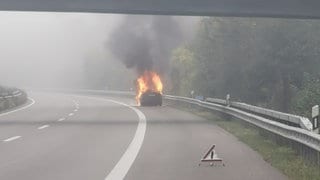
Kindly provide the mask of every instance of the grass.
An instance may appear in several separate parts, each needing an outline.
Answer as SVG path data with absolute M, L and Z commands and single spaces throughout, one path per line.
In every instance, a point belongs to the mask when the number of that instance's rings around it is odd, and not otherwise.
M 258 129 L 251 126 L 247 125 L 239 120 L 230 119 L 230 118 L 223 119 L 210 112 L 204 111 L 198 111 L 194 110 L 190 112 L 205 118 L 211 120 L 219 126 L 232 134 L 250 147 L 261 155 L 264 159 L 266 161 L 276 168 L 283 172 L 289 179 L 296 180 L 320 180 L 320 168 L 316 166 L 312 165 L 301 157 L 295 150 L 288 146 L 278 144 L 270 138 L 264 136 L 260 133 Z M 186 110 L 186 107 L 181 109 Z

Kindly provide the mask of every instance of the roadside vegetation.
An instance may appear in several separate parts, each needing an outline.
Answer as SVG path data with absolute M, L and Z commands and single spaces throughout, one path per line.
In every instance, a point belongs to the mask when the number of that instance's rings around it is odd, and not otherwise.
M 171 94 L 186 96 L 190 96 L 190 92 L 194 91 L 196 95 L 201 95 L 207 97 L 211 97 L 224 98 L 227 93 L 231 94 L 231 99 L 244 102 L 251 104 L 310 117 L 310 111 L 312 106 L 320 103 L 320 60 L 320 21 L 316 20 L 277 19 L 267 18 L 244 18 L 222 17 L 204 17 L 199 22 L 193 39 L 184 43 L 173 51 L 171 59 L 171 70 L 170 79 L 174 85 L 171 90 Z
M 232 134 L 251 148 L 260 154 L 266 162 L 270 163 L 272 166 L 278 169 L 292 180 L 320 180 L 320 174 L 319 167 L 315 166 L 311 164 L 305 160 L 293 149 L 285 145 L 281 145 L 277 143 L 271 139 L 266 137 L 259 132 L 259 129 L 250 126 L 238 120 L 230 119 L 223 119 L 217 116 L 213 113 L 206 111 L 191 110 L 191 112 L 195 114 L 211 121 L 227 131 Z M 190 109 L 185 108 L 181 107 L 182 110 L 190 111 Z

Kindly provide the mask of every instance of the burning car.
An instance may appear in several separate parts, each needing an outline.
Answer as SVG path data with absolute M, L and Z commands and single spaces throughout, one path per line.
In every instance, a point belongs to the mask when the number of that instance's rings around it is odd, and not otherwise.
M 145 106 L 161 106 L 162 104 L 162 92 L 163 86 L 160 77 L 156 72 L 150 71 L 146 71 L 137 79 L 136 84 L 137 88 L 137 93 L 136 98 L 138 105 Z
M 162 104 L 162 95 L 160 93 L 152 91 L 148 90 L 150 91 L 147 91 L 141 95 L 140 100 L 140 105 L 143 106 L 161 106 Z

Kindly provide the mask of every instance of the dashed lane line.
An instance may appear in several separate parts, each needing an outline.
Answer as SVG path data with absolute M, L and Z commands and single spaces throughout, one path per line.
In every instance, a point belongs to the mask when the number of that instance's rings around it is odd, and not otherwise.
M 45 125 L 38 127 L 38 130 L 41 130 L 49 127 L 49 125 Z
M 3 142 L 8 142 L 13 141 L 17 139 L 21 138 L 21 136 L 15 136 L 11 137 L 7 139 L 3 140 Z
M 64 121 L 65 119 L 66 118 L 62 118 L 58 119 L 58 121 Z

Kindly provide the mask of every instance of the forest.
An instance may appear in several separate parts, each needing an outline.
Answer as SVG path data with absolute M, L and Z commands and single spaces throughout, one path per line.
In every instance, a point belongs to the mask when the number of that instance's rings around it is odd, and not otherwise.
M 225 98 L 226 94 L 230 94 L 232 100 L 248 103 L 281 111 L 293 113 L 310 117 L 310 110 L 313 105 L 319 104 L 320 100 L 320 68 L 320 24 L 318 20 L 273 19 L 269 18 L 258 18 L 204 17 L 198 23 L 194 35 L 192 39 L 183 43 L 172 51 L 170 66 L 170 78 L 172 86 L 170 92 L 172 94 L 186 96 L 190 96 L 190 92 L 194 91 L 196 95 L 207 97 Z

